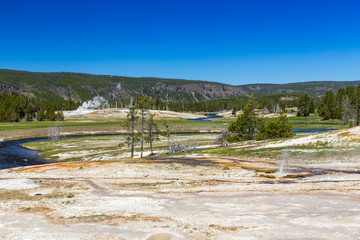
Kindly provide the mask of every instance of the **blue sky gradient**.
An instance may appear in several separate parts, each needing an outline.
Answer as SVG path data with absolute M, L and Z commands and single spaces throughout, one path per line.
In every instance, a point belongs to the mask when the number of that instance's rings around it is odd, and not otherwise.
M 335 80 L 360 80 L 360 1 L 342 0 L 274 0 L 270 1 L 250 0 L 245 1 L 237 0 L 191 0 L 104 0 L 100 1 L 86 0 L 0 0 L 0 68 L 34 71 L 68 71 L 111 75 L 179 78 L 215 81 L 236 85 L 251 83 L 280 83 L 306 81 Z

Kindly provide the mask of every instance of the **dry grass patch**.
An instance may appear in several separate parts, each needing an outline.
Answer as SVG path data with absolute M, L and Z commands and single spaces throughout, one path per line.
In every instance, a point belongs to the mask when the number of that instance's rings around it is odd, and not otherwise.
M 125 183 L 114 183 L 113 185 L 117 186 L 117 187 L 129 189 L 136 188 L 154 188 L 159 187 L 165 185 L 174 184 L 175 182 L 176 181 L 171 181 L 169 182 L 143 182 Z
M 75 188 L 73 187 L 80 185 L 77 183 L 72 182 L 56 181 L 48 181 L 40 180 L 35 182 L 39 184 L 43 187 L 46 187 L 59 189 L 62 188 L 66 189 L 70 189 Z
M 112 162 L 108 161 L 101 161 L 103 162 L 95 161 L 91 161 L 87 162 L 75 162 L 57 163 L 51 164 L 39 165 L 27 167 L 20 168 L 12 170 L 11 172 L 44 172 L 50 170 L 62 169 L 75 168 L 85 167 L 106 165 Z
M 18 190 L 0 190 L 0 200 L 3 201 L 19 200 L 24 201 L 37 201 L 43 199 L 63 198 L 64 198 L 68 195 L 67 194 L 60 192 L 55 192 L 47 194 L 31 196 L 25 192 Z
M 43 179 L 45 180 L 40 180 L 36 181 L 35 179 L 35 183 L 39 184 L 43 188 L 60 189 L 69 190 L 67 189 L 78 190 L 88 190 L 89 188 L 86 183 L 85 183 L 81 180 L 73 180 L 75 181 L 67 180 L 53 180 Z
M 129 222 L 134 222 L 132 221 L 139 222 L 137 221 L 156 222 L 162 222 L 166 221 L 171 220 L 171 219 L 167 217 L 147 216 L 149 215 L 140 214 L 136 214 L 129 216 L 112 215 L 100 214 L 93 214 L 95 215 L 81 216 L 74 216 L 67 219 L 68 220 L 72 222 L 79 223 L 91 223 L 104 222 L 108 222 L 114 225 L 114 221 Z
M 40 199 L 39 196 L 31 196 L 26 193 L 23 192 L 19 190 L 0 190 L 0 200 L 3 201 L 15 200 L 30 201 L 36 200 Z
M 223 232 L 232 232 L 236 231 L 240 229 L 247 229 L 246 227 L 238 226 L 234 226 L 228 227 L 214 224 L 210 224 L 209 227 L 212 228 L 216 229 Z
M 96 222 L 100 222 L 108 220 L 111 220 L 117 217 L 112 215 L 99 214 L 98 215 L 80 216 L 75 216 L 68 218 L 74 220 L 76 222 L 85 222 L 87 223 L 92 222 L 92 223 Z
M 46 214 L 50 212 L 54 211 L 54 210 L 47 207 L 41 206 L 37 206 L 33 207 L 23 207 L 19 209 L 19 212 L 24 213 L 37 213 Z

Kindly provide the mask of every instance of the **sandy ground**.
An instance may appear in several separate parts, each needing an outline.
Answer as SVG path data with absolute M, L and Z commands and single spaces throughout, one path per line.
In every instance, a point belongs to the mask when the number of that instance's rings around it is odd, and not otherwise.
M 356 127 L 348 129 L 333 131 L 326 132 L 319 134 L 314 134 L 304 137 L 283 141 L 279 141 L 262 146 L 267 148 L 270 147 L 283 147 L 298 146 L 310 144 L 316 144 L 325 143 L 334 147 L 355 146 L 359 146 L 360 134 L 360 127 Z
M 321 161 L 313 165 L 300 162 L 285 166 L 285 172 L 291 169 L 301 177 L 287 178 L 279 174 L 281 163 L 270 159 L 262 158 L 254 159 L 200 155 L 196 156 L 177 156 L 162 158 L 156 160 L 136 159 L 124 159 L 113 161 L 69 163 L 53 164 L 0 171 L 0 239 L 133 239 L 146 240 L 183 239 L 360 239 L 360 160 L 358 155 L 348 160 L 331 158 L 331 162 Z M 336 146 L 341 143 L 345 146 L 355 146 L 360 140 L 360 127 L 329 133 L 312 135 L 286 141 L 265 142 L 263 146 L 270 147 L 318 144 L 325 141 Z M 269 169 L 277 171 L 271 177 L 265 176 L 261 172 Z
M 63 166 L 25 168 L 21 171 L 2 171 L 0 183 L 1 192 L 0 239 L 241 239 L 356 239 L 360 234 L 360 188 L 358 174 L 334 173 L 300 179 L 284 180 L 259 178 L 251 171 L 239 168 L 231 168 L 225 171 L 223 167 L 205 166 L 195 167 L 177 164 L 146 164 L 123 162 L 77 165 L 73 163 Z
M 236 115 L 234 116 L 232 113 L 232 111 L 223 111 L 218 113 L 218 115 L 223 116 L 225 118 L 235 118 L 237 116 L 242 114 L 243 113 L 242 110 L 238 110 L 240 111 L 236 111 Z M 258 113 L 261 117 L 270 118 L 274 118 L 279 117 L 279 114 L 273 113 L 264 114 L 260 111 L 258 111 Z M 289 117 L 292 116 L 296 116 L 296 113 L 287 113 L 288 118 Z
M 80 116 L 85 115 L 90 118 L 95 118 L 99 117 L 104 118 L 126 118 L 128 111 L 128 109 L 103 109 L 105 110 L 101 110 L 71 111 L 64 111 L 64 115 L 65 119 L 69 119 Z M 150 110 L 149 112 L 155 116 L 155 117 L 168 118 L 172 118 L 191 119 L 205 117 L 204 115 L 198 114 L 186 113 L 170 111 L 158 110 Z

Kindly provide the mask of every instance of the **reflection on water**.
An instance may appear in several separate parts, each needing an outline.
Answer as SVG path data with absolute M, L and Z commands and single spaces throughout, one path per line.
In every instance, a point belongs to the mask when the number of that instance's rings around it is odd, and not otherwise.
M 36 165 L 48 163 L 53 163 L 56 162 L 48 159 L 42 158 L 38 156 L 43 151 L 29 149 L 21 146 L 22 144 L 32 142 L 39 142 L 49 140 L 51 139 L 47 137 L 38 137 L 36 138 L 32 138 L 0 142 L 0 170 L 3 169 L 18 167 Z M 121 134 L 98 134 L 94 135 L 79 135 L 63 136 L 59 139 L 64 139 L 86 137 L 103 136 L 122 135 Z
M 208 119 L 222 118 L 224 116 L 222 116 L 215 114 L 204 114 L 204 115 L 208 116 L 203 118 L 187 119 L 188 120 L 194 121 L 209 122 L 214 122 Z
M 292 131 L 296 133 L 320 133 L 330 131 L 335 130 L 337 129 L 333 129 L 331 128 L 329 129 L 293 129 Z
M 48 140 L 50 139 L 46 137 L 40 137 L 38 138 L 31 138 L 27 139 L 15 140 L 0 142 L 0 169 L 4 169 L 16 167 L 36 165 L 55 162 L 44 158 L 40 158 L 38 155 L 43 151 L 29 149 L 21 146 L 22 144 L 30 142 L 36 142 Z M 293 129 L 293 132 L 298 133 L 319 133 L 334 130 L 336 129 Z M 183 163 L 191 165 L 210 165 L 215 163 L 209 162 L 203 161 L 199 162 L 195 161 L 189 161 L 183 160 Z M 206 119 L 220 118 L 223 117 L 215 114 L 209 114 L 207 118 L 190 119 L 188 120 L 211 122 L 211 121 Z M 122 135 L 120 134 L 100 134 L 98 135 L 78 135 L 68 136 L 65 138 L 71 138 L 84 137 L 95 136 Z M 200 132 L 196 134 L 201 134 Z
M 25 166 L 42 164 L 47 163 L 54 162 L 43 158 L 39 158 L 38 155 L 41 151 L 28 149 L 19 145 L 30 142 L 35 142 L 47 140 L 49 139 L 44 137 L 42 138 L 34 138 L 18 140 L 14 140 L 10 141 L 0 142 L 0 169 L 4 169 L 9 168 Z
M 295 133 L 318 133 L 330 131 L 335 130 L 336 129 L 328 128 L 330 129 L 293 129 L 292 131 Z M 208 117 L 200 118 L 190 119 L 186 119 L 192 121 L 209 122 L 215 122 L 210 120 L 211 119 L 220 118 L 224 117 L 216 114 L 204 114 Z M 294 124 L 300 124 L 298 123 L 291 123 Z

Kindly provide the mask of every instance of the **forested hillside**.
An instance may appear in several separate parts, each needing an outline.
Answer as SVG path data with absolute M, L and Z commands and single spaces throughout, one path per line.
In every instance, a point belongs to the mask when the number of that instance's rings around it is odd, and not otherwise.
M 0 95 L 0 122 L 15 122 L 24 120 L 29 121 L 35 120 L 42 121 L 47 120 L 51 121 L 58 120 L 63 120 L 62 110 L 72 110 L 77 108 L 79 104 L 72 101 L 71 100 L 63 103 L 51 103 L 43 101 L 39 101 L 33 98 L 28 97 L 14 93 L 10 93 L 2 92 Z
M 214 82 L 185 80 L 181 79 L 147 78 L 138 78 L 104 75 L 96 75 L 79 73 L 61 72 L 48 73 L 5 70 L 0 70 L 0 92 L 16 93 L 41 100 L 56 103 L 72 100 L 76 102 L 81 102 L 89 100 L 98 95 L 105 97 L 110 103 L 120 99 L 124 100 L 139 94 L 143 94 L 167 103 L 199 103 L 216 99 L 229 99 L 248 96 L 252 93 L 259 97 L 273 95 L 284 95 L 297 96 L 306 93 L 312 96 L 323 96 L 328 90 L 337 91 L 340 87 L 353 86 L 357 86 L 360 81 L 344 82 L 310 82 L 286 84 L 254 84 L 235 86 Z
M 55 73 L 43 73 L 8 70 L 0 70 L 0 92 L 17 93 L 36 98 L 56 102 L 66 100 L 83 101 L 91 99 L 95 96 L 99 95 L 105 97 L 109 102 L 118 99 L 125 99 L 140 94 L 148 95 L 155 99 L 157 98 L 163 101 L 172 102 L 200 102 L 206 100 L 221 98 L 228 98 L 238 96 L 246 96 L 247 94 L 242 88 L 219 83 L 200 81 L 192 81 L 177 79 L 143 78 L 135 78 L 114 76 L 102 75 L 96 75 L 76 73 L 59 72 Z
M 257 84 L 241 85 L 240 87 L 247 92 L 254 92 L 256 96 L 266 96 L 270 94 L 284 94 L 295 95 L 307 93 L 311 96 L 323 96 L 326 92 L 330 90 L 335 92 L 341 88 L 344 88 L 348 86 L 352 86 L 354 87 L 359 85 L 360 81 L 318 81 L 314 82 L 304 82 L 284 84 Z
M 153 100 L 151 109 L 168 110 L 186 112 L 217 112 L 225 110 L 232 110 L 235 115 L 237 110 L 242 110 L 252 92 L 257 96 L 258 104 L 257 108 L 264 113 L 279 113 L 283 111 L 295 111 L 294 107 L 297 107 L 299 116 L 306 116 L 316 111 L 323 119 L 343 119 L 346 124 L 351 120 L 355 124 L 360 124 L 360 88 L 359 82 L 314 82 L 287 84 L 258 84 L 238 86 L 232 86 L 214 82 L 192 81 L 178 79 L 138 78 L 72 73 L 39 73 L 9 70 L 0 70 L 0 121 L 45 120 L 62 119 L 61 115 L 57 116 L 55 112 L 75 109 L 85 101 L 89 100 L 96 96 L 102 96 L 107 105 L 101 107 L 129 107 L 135 104 L 138 95 L 150 96 Z

